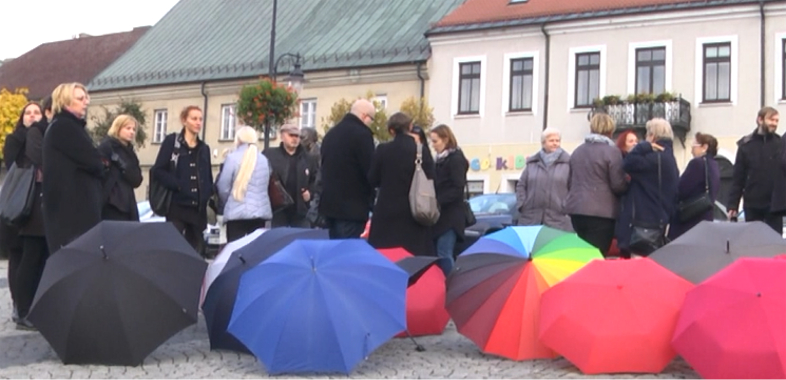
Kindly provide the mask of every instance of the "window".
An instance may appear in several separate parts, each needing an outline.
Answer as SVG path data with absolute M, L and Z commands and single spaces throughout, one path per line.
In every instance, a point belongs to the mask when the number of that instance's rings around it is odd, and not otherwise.
M 310 128 L 316 128 L 316 115 L 317 99 L 307 99 L 301 101 L 300 112 L 300 127 L 303 128 L 307 127 Z
M 469 196 L 470 197 L 483 194 L 484 193 L 485 181 L 481 180 L 468 180 L 467 183 L 467 188 Z
M 479 114 L 480 108 L 481 66 L 481 62 L 468 62 L 459 64 L 459 81 L 458 114 Z
M 166 136 L 167 130 L 167 123 L 168 111 L 164 109 L 165 110 L 154 110 L 154 124 L 153 143 L 161 143 Z
M 636 61 L 635 65 L 636 75 L 636 84 L 635 93 L 638 94 L 646 93 L 651 94 L 659 94 L 665 92 L 666 82 L 666 47 L 655 47 L 653 48 L 642 48 L 636 49 Z
M 220 134 L 219 141 L 232 141 L 235 137 L 235 133 L 237 125 L 236 112 L 236 104 L 229 104 L 227 105 L 222 105 L 221 112 L 221 123 Z
M 586 53 L 576 53 L 575 94 L 575 101 L 574 103 L 576 108 L 585 107 L 590 107 L 595 99 L 600 96 L 600 64 L 601 56 L 600 52 L 590 52 Z
M 533 58 L 517 58 L 510 61 L 510 84 L 509 111 L 527 111 L 532 110 L 533 84 Z
M 385 95 L 376 95 L 372 100 L 373 102 L 378 103 L 379 107 L 379 110 L 386 110 L 388 102 L 387 96 Z
M 727 102 L 731 101 L 731 42 L 722 42 L 720 43 L 709 43 L 703 44 L 703 102 Z

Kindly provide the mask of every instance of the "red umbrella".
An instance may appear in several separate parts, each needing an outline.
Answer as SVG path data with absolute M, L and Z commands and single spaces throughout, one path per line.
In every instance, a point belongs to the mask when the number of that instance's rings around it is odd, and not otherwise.
M 673 338 L 673 347 L 703 378 L 786 378 L 786 280 L 786 261 L 781 258 L 741 258 L 698 285 L 687 294 Z
M 681 306 L 686 293 L 694 285 L 647 258 L 635 260 L 595 260 L 542 294 L 540 321 L 540 338 L 543 343 L 554 350 L 587 374 L 608 373 L 660 373 L 676 355 L 670 344 Z
M 434 335 L 442 334 L 450 318 L 445 306 L 446 289 L 445 284 L 445 277 L 441 269 L 437 265 L 433 265 L 407 290 L 406 301 L 407 325 L 411 336 Z M 403 248 L 379 249 L 378 251 L 393 262 L 414 256 Z M 405 337 L 406 333 L 400 333 L 397 337 Z

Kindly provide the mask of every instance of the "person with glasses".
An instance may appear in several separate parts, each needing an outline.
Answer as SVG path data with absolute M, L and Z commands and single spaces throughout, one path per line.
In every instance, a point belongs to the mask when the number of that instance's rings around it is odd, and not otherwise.
M 330 239 L 359 238 L 363 232 L 373 205 L 375 192 L 369 181 L 368 176 L 375 147 L 373 134 L 369 126 L 373 122 L 376 110 L 372 102 L 366 99 L 358 99 L 352 105 L 349 113 L 325 134 L 321 148 L 321 177 L 322 189 L 319 207 L 319 213 L 327 220 Z
M 292 124 L 285 124 L 280 127 L 281 143 L 279 147 L 270 147 L 263 152 L 269 161 L 273 172 L 280 180 L 290 197 L 294 200 L 294 204 L 274 213 L 271 223 L 272 227 L 294 227 L 309 228 L 311 224 L 306 217 L 314 190 L 318 168 L 314 159 L 300 143 L 300 128 Z

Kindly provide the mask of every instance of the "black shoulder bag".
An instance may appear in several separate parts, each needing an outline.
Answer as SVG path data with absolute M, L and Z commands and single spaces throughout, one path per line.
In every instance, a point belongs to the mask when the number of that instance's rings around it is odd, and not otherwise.
M 633 201 L 632 215 L 631 232 L 629 248 L 632 253 L 638 254 L 643 256 L 647 256 L 667 243 L 665 233 L 667 224 L 662 221 L 658 223 L 649 223 L 641 222 L 636 220 L 636 215 L 635 198 Z M 661 154 L 657 152 L 658 164 L 658 186 L 659 202 L 662 202 L 662 177 Z
M 149 175 L 149 190 L 148 197 L 151 208 L 156 215 L 165 216 L 169 213 L 173 191 L 167 188 L 157 180 L 155 178 L 153 174 L 153 169 L 151 168 Z M 171 173 L 175 173 L 177 167 L 181 145 L 176 134 L 175 136 L 173 152 L 169 164 L 169 170 Z
M 464 208 L 465 220 L 465 226 L 469 227 L 477 223 L 475 215 L 471 208 L 469 201 L 469 194 L 468 185 L 465 180 L 465 199 L 463 203 Z
M 708 162 L 705 155 L 704 160 L 705 186 L 705 192 L 694 198 L 679 203 L 678 208 L 678 212 L 679 222 L 684 223 L 693 220 L 696 218 L 701 216 L 713 208 L 713 202 L 710 195 L 709 188 L 708 166 Z

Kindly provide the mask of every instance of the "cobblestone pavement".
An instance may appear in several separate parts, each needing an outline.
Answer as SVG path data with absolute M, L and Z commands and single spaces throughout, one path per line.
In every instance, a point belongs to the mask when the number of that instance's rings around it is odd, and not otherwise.
M 37 332 L 18 331 L 10 320 L 11 314 L 10 297 L 7 286 L 7 261 L 0 261 L 0 378 L 254 378 L 269 377 L 259 362 L 253 356 L 224 351 L 210 351 L 204 319 L 200 316 L 199 323 L 184 330 L 170 339 L 149 356 L 140 367 L 83 366 L 62 364 L 43 337 Z M 395 339 L 382 346 L 350 374 L 350 378 L 591 378 L 580 373 L 578 369 L 563 359 L 515 362 L 483 354 L 466 338 L 458 334 L 452 323 L 442 336 L 416 338 L 426 348 L 426 352 L 416 352 L 412 343 L 406 339 Z M 604 375 L 595 377 L 604 378 L 695 378 L 698 377 L 683 360 L 677 359 L 660 375 Z M 328 376 L 301 376 L 305 378 L 342 378 L 344 375 Z

